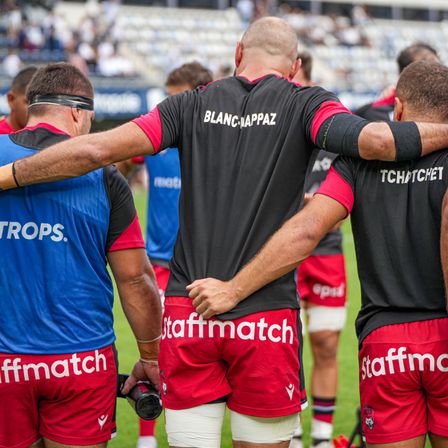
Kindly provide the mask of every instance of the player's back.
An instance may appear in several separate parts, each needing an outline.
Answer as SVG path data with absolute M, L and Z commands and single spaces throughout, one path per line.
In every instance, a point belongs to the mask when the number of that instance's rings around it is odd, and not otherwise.
M 362 338 L 379 326 L 395 323 L 414 321 L 446 316 L 444 285 L 440 257 L 440 238 L 442 203 L 448 184 L 448 149 L 425 157 L 417 161 L 396 163 L 356 161 L 344 158 L 336 162 L 335 168 L 352 186 L 355 197 L 351 218 L 355 241 L 362 294 L 362 306 L 357 323 L 357 329 Z
M 105 346 L 113 342 L 112 317 L 111 309 L 113 296 L 112 284 L 106 269 L 106 249 L 109 226 L 110 208 L 106 190 L 104 169 L 78 178 L 54 183 L 31 186 L 2 193 L 0 197 L 0 293 L 2 299 L 2 312 L 0 316 L 0 353 L 64 353 L 89 350 Z M 47 126 L 0 137 L 0 165 L 34 154 L 37 148 L 41 149 L 68 138 L 66 134 Z
M 159 104 L 164 138 L 168 135 L 178 135 L 178 140 L 168 139 L 165 143 L 179 147 L 182 177 L 182 188 L 180 204 L 180 227 L 171 267 L 172 271 L 167 295 L 186 295 L 185 286 L 195 279 L 210 276 L 224 279 L 232 277 L 261 247 L 268 238 L 283 222 L 297 211 L 303 192 L 303 185 L 309 159 L 314 145 L 313 141 L 321 123 L 316 113 L 324 101 L 337 101 L 337 98 L 320 88 L 301 88 L 283 78 L 269 75 L 253 82 L 241 77 L 233 77 L 218 81 L 193 92 L 172 98 L 171 103 L 178 103 L 171 109 Z M 254 304 L 270 309 L 296 307 L 297 303 L 293 274 L 289 274 L 241 303 L 231 315 L 253 312 Z M 169 123 L 176 113 L 180 128 L 170 130 Z

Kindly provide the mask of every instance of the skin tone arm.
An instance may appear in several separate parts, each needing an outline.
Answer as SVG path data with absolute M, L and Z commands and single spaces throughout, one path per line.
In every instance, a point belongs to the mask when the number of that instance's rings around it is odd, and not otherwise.
M 129 249 L 119 251 L 109 252 L 108 259 L 113 275 L 116 281 L 124 313 L 137 340 L 154 342 L 138 343 L 138 347 L 141 359 L 153 361 L 149 363 L 138 361 L 135 365 L 133 370 L 123 389 L 123 393 L 128 393 L 138 380 L 149 380 L 158 390 L 160 381 L 157 361 L 159 350 L 161 330 L 161 304 L 154 272 L 144 249 Z
M 240 302 L 262 287 L 296 268 L 299 263 L 309 256 L 325 234 L 348 215 L 346 209 L 338 202 L 324 195 L 316 194 L 303 209 L 289 220 L 275 233 L 261 250 L 235 277 L 228 281 L 222 281 L 211 278 L 197 280 L 187 287 L 189 294 L 198 313 L 207 318 L 226 312 L 233 308 Z
M 448 192 L 446 192 L 444 198 L 442 207 L 441 230 L 441 237 L 440 241 L 441 253 L 441 260 L 445 286 L 445 292 L 446 308 L 448 313 Z
M 19 160 L 15 163 L 16 179 L 21 186 L 37 183 L 48 182 L 81 175 L 104 166 L 131 158 L 138 155 L 152 154 L 154 150 L 149 140 L 142 130 L 135 124 L 131 122 L 114 129 L 100 133 L 74 138 L 56 145 L 30 157 Z M 393 136 L 388 125 L 384 123 L 370 123 L 362 129 L 358 142 L 360 155 L 363 159 L 395 160 L 395 144 Z M 422 144 L 422 156 L 448 146 L 448 124 L 418 123 Z M 12 172 L 12 164 L 0 168 L 0 189 L 7 189 L 16 187 Z
M 153 154 L 154 150 L 150 141 L 144 132 L 134 123 L 130 122 L 121 126 L 104 132 L 76 137 L 55 145 L 36 154 L 37 158 L 33 156 L 16 162 L 16 177 L 20 185 L 26 185 L 52 181 L 79 176 L 98 168 L 107 166 L 113 163 L 129 159 L 137 155 Z M 3 171 L 8 165 L 0 168 L 0 188 L 9 188 L 4 182 L 5 176 Z M 14 180 L 10 187 L 15 188 Z M 33 175 L 29 170 L 35 170 Z

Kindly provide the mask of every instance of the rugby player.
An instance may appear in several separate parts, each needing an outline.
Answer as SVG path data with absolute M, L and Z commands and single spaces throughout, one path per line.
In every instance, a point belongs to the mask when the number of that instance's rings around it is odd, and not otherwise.
M 177 148 L 168 148 L 160 152 L 160 157 L 137 157 L 128 162 L 117 165 L 121 172 L 127 175 L 135 163 L 145 163 L 149 179 L 149 191 L 147 211 L 146 240 L 146 250 L 154 269 L 160 294 L 163 300 L 169 276 L 169 263 L 172 257 L 179 224 L 179 195 L 181 186 L 179 157 Z M 185 92 L 207 84 L 213 81 L 211 72 L 198 62 L 186 63 L 175 69 L 168 75 L 165 85 L 169 96 Z M 140 420 L 139 427 L 139 437 L 136 448 L 152 448 L 157 446 L 155 438 L 155 420 Z
M 395 86 L 386 89 L 384 97 L 372 103 L 369 103 L 359 108 L 355 113 L 357 115 L 369 120 L 376 121 L 392 121 L 393 117 L 395 101 Z M 435 49 L 429 45 L 424 43 L 416 43 L 402 50 L 398 56 L 397 61 L 399 72 L 400 74 L 410 63 L 422 60 L 434 62 L 440 62 L 438 55 Z
M 311 252 L 323 235 L 350 212 L 355 244 L 362 295 L 362 305 L 355 325 L 359 339 L 360 390 L 363 430 L 369 447 L 383 447 L 424 448 L 427 433 L 434 447 L 442 448 L 448 446 L 448 317 L 445 298 L 445 286 L 448 280 L 448 149 L 415 161 L 398 163 L 363 161 L 345 157 L 336 159 L 326 180 L 308 205 L 280 229 L 253 260 L 229 282 L 208 279 L 195 281 L 189 288 L 198 312 L 225 303 L 244 303 L 243 299 L 292 269 Z M 397 121 L 420 120 L 448 122 L 448 69 L 437 63 L 421 61 L 412 64 L 404 70 L 398 82 L 394 116 Z
M 232 436 L 236 448 L 258 447 L 284 448 L 288 446 L 300 411 L 306 402 L 304 387 L 300 382 L 299 339 L 301 335 L 298 302 L 294 273 L 289 273 L 237 305 L 224 309 L 202 306 L 188 298 L 187 286 L 195 279 L 210 276 L 229 279 L 257 253 L 269 236 L 297 211 L 303 195 L 303 185 L 308 162 L 315 147 L 368 159 L 402 160 L 418 158 L 448 145 L 448 125 L 428 123 L 371 123 L 350 114 L 334 95 L 318 87 L 302 88 L 291 82 L 300 64 L 297 60 L 297 38 L 293 29 L 282 18 L 266 17 L 251 24 L 237 45 L 235 53 L 236 75 L 195 90 L 167 98 L 148 114 L 113 130 L 62 142 L 40 153 L 0 168 L 0 188 L 7 189 L 26 184 L 77 176 L 114 161 L 125 160 L 140 154 L 152 154 L 172 145 L 179 148 L 182 183 L 180 198 L 179 230 L 170 267 L 171 271 L 165 298 L 164 325 L 160 356 L 161 384 L 169 443 L 173 447 L 218 447 L 226 402 L 231 411 Z M 207 320 L 213 314 L 220 314 L 219 319 Z
M 310 257 L 299 266 L 297 284 L 302 307 L 307 316 L 307 326 L 313 359 L 313 365 L 311 373 L 312 418 L 311 427 L 312 447 L 325 448 L 332 446 L 333 420 L 335 409 L 338 377 L 337 352 L 340 332 L 344 327 L 346 319 L 346 279 L 344 259 L 342 251 L 342 234 L 338 225 L 323 238 Z M 325 151 L 319 151 L 305 181 L 305 203 L 311 198 L 324 180 L 336 155 Z M 311 79 L 312 57 L 308 51 L 301 51 L 298 56 L 301 61 L 301 66 L 293 80 L 304 86 L 316 85 Z M 291 443 L 291 448 L 302 448 L 302 438 L 303 430 L 299 422 Z
M 8 134 L 16 131 L 22 128 L 26 125 L 28 112 L 28 105 L 26 95 L 26 89 L 30 81 L 37 69 L 36 67 L 30 66 L 22 70 L 13 78 L 10 89 L 7 94 L 7 98 L 10 114 L 0 120 L 0 134 Z
M 125 314 L 137 339 L 141 357 L 124 389 L 126 393 L 137 379 L 150 379 L 158 388 L 159 380 L 157 360 L 161 331 L 161 306 L 153 271 L 148 260 L 131 193 L 126 181 L 115 168 L 108 167 L 79 178 L 46 185 L 33 186 L 2 194 L 0 200 L 0 296 L 3 302 L 0 323 L 0 448 L 44 447 L 48 448 L 85 446 L 103 448 L 115 432 L 115 412 L 117 369 L 113 346 L 113 285 L 106 268 L 106 258 L 115 278 Z M 77 68 L 65 63 L 47 65 L 37 71 L 27 91 L 29 106 L 29 121 L 22 131 L 0 137 L 0 163 L 5 163 L 34 154 L 57 142 L 88 133 L 93 119 L 93 88 L 89 81 Z

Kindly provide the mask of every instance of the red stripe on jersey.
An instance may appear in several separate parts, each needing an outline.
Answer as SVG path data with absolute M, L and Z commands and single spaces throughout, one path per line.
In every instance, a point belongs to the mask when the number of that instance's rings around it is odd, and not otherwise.
M 132 121 L 139 126 L 147 136 L 151 142 L 155 152 L 159 151 L 162 139 L 162 126 L 159 111 L 157 106 L 148 113 L 149 114 L 142 115 Z
M 321 126 L 327 119 L 334 115 L 342 113 L 346 113 L 351 114 L 349 110 L 338 101 L 328 101 L 322 103 L 320 107 L 317 111 L 314 117 L 311 130 L 312 138 L 313 142 L 316 143 L 316 139 Z
M 329 197 L 337 201 L 347 209 L 348 214 L 350 214 L 353 207 L 354 201 L 354 194 L 352 189 L 349 183 L 332 167 L 331 167 L 325 180 L 320 187 L 317 192 L 317 194 L 321 194 Z
M 37 124 L 32 126 L 28 126 L 14 132 L 19 132 L 27 130 L 30 131 L 42 128 L 46 129 L 54 133 L 58 134 L 69 135 L 68 133 L 56 127 L 49 123 L 43 122 L 41 122 Z
M 396 98 L 395 90 L 394 92 L 391 96 L 384 98 L 382 98 L 372 103 L 372 106 L 373 108 L 385 106 L 390 106 L 395 104 L 395 96 Z
M 5 119 L 0 120 L 0 134 L 9 134 L 14 132 L 14 130 L 9 124 L 6 117 Z
M 137 213 L 135 218 L 125 231 L 116 239 L 108 251 L 111 252 L 121 250 L 140 248 L 145 248 L 145 245 L 140 225 Z
M 144 156 L 136 156 L 131 159 L 132 163 L 137 164 L 143 164 L 144 162 Z

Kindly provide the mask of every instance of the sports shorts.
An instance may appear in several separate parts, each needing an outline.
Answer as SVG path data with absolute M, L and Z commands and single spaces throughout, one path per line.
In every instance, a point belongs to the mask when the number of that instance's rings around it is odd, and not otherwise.
M 346 303 L 346 276 L 344 258 L 343 254 L 338 254 L 334 255 L 317 255 L 308 257 L 304 262 L 299 265 L 298 270 L 297 282 L 299 295 L 301 300 L 318 306 L 335 307 L 343 307 Z
M 215 401 L 226 397 L 227 405 L 232 411 L 251 416 L 269 418 L 285 416 L 299 412 L 306 407 L 306 395 L 302 373 L 300 320 L 297 309 L 284 309 L 253 314 L 229 321 L 220 321 L 215 318 L 204 320 L 197 314 L 190 298 L 184 297 L 166 297 L 163 319 L 162 336 L 159 360 L 162 400 L 164 407 L 175 410 L 187 409 Z
M 364 339 L 359 353 L 362 424 L 367 442 L 373 444 L 394 443 L 416 437 L 430 432 L 436 435 L 448 437 L 448 318 L 400 324 L 388 325 L 375 330 Z
M 167 268 L 163 266 L 157 265 L 153 265 L 154 272 L 156 277 L 157 284 L 159 289 L 159 293 L 160 295 L 163 303 L 168 282 L 170 274 L 170 270 Z
M 62 444 L 73 445 L 92 445 L 107 442 L 115 433 L 115 409 L 117 378 L 116 365 L 112 346 L 101 349 L 71 354 L 43 355 L 0 354 L 0 448 L 27 448 L 43 437 Z

